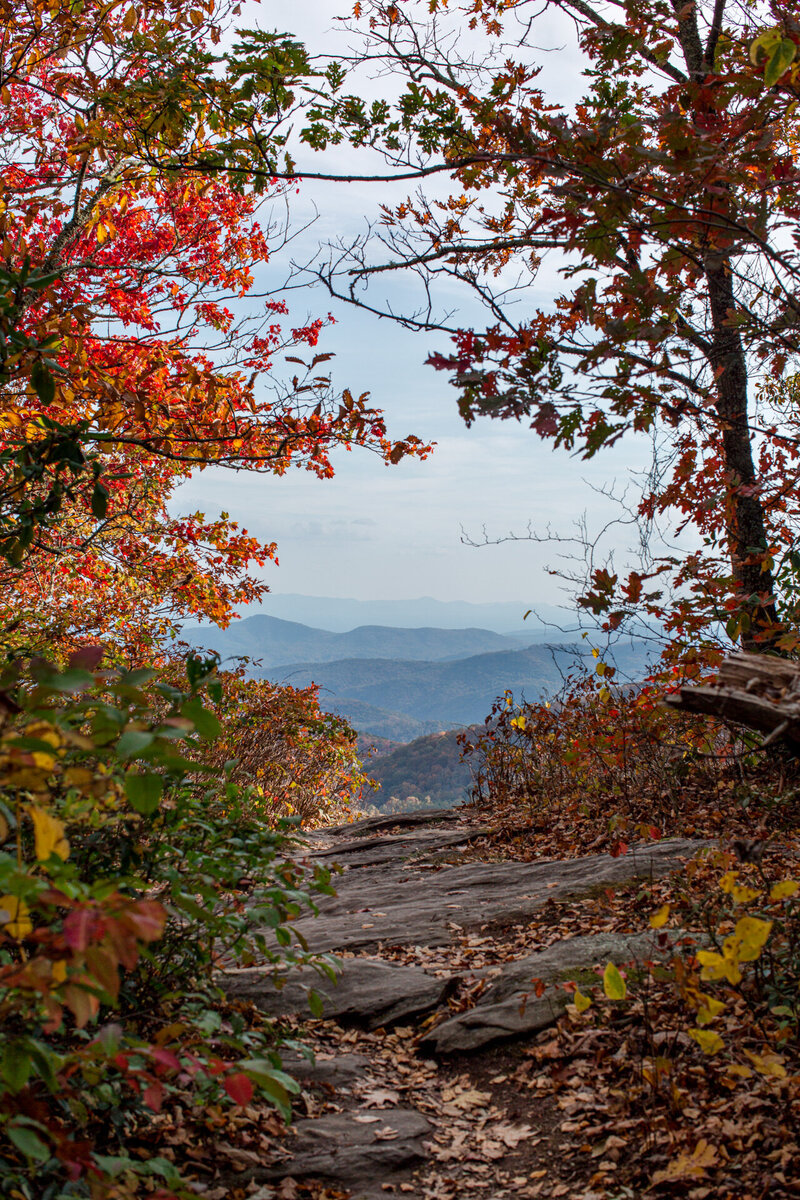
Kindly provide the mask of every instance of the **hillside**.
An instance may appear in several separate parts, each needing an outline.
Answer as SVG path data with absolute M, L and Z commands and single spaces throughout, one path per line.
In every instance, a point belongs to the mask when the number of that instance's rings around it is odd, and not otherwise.
M 519 648 L 519 637 L 507 636 L 484 629 L 399 628 L 380 625 L 363 625 L 345 632 L 334 632 L 262 614 L 236 621 L 225 631 L 213 626 L 184 627 L 182 637 L 192 645 L 218 651 L 223 658 L 246 656 L 261 662 L 265 669 L 287 663 L 322 663 L 348 659 L 417 659 L 429 661 L 456 659 L 487 652 Z
M 350 697 L 339 697 L 321 689 L 320 696 L 320 706 L 324 711 L 336 713 L 346 718 L 359 733 L 368 734 L 400 743 L 407 743 L 425 735 L 441 731 L 446 728 L 446 723 L 433 720 L 420 720 L 402 712 L 393 711 L 377 706 L 365 703 Z M 297 683 L 293 679 L 288 682 Z
M 454 661 L 422 661 L 352 658 L 320 664 L 307 662 L 287 665 L 262 673 L 267 677 L 301 686 L 316 682 L 322 690 L 321 699 L 324 707 L 342 711 L 354 702 L 402 714 L 417 720 L 438 723 L 439 729 L 483 721 L 497 696 L 510 688 L 519 699 L 523 693 L 529 701 L 560 689 L 565 674 L 574 663 L 591 655 L 585 646 L 535 646 L 471 656 Z M 358 729 L 388 737 L 398 736 L 361 723 L 351 708 L 348 713 Z M 635 666 L 637 656 L 628 653 L 626 657 L 630 666 Z
M 365 766 L 369 777 L 380 785 L 380 790 L 369 795 L 370 803 L 381 809 L 393 801 L 399 802 L 393 807 L 397 812 L 408 808 L 410 799 L 416 799 L 429 806 L 444 807 L 461 803 L 472 779 L 468 765 L 461 761 L 461 749 L 458 743 L 458 730 L 429 735 L 395 748 L 379 757 L 367 760 Z

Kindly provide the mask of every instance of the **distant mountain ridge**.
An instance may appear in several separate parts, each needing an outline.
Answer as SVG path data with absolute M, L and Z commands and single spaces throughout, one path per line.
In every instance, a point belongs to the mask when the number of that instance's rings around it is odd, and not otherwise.
M 319 685 L 322 708 L 343 715 L 358 732 L 406 743 L 457 726 L 479 723 L 488 715 L 496 698 L 509 688 L 518 699 L 536 700 L 559 691 L 566 673 L 580 661 L 592 663 L 590 645 L 524 643 L 523 636 L 478 628 L 448 629 L 433 627 L 409 628 L 367 625 L 340 632 L 313 627 L 260 613 L 237 622 L 224 631 L 210 625 L 183 629 L 183 638 L 195 647 L 219 651 L 224 663 L 241 655 L 250 659 L 249 674 L 297 686 Z M 645 657 L 639 648 L 616 647 L 615 662 L 633 678 L 641 677 Z
M 345 632 L 360 626 L 377 625 L 399 628 L 480 628 L 503 634 L 520 634 L 525 642 L 566 640 L 571 638 L 580 622 L 577 615 L 555 605 L 525 600 L 492 602 L 442 601 L 429 597 L 383 600 L 362 600 L 270 592 L 261 603 L 259 612 L 281 619 L 303 623 L 312 627 L 337 632 Z M 253 610 L 247 609 L 247 620 Z
M 265 669 L 288 663 L 323 663 L 346 659 L 401 659 L 435 661 L 461 658 L 495 650 L 518 648 L 521 643 L 519 636 L 509 636 L 478 628 L 444 629 L 433 627 L 412 628 L 366 625 L 344 632 L 333 632 L 263 614 L 259 614 L 234 622 L 226 631 L 212 626 L 185 627 L 181 635 L 192 645 L 218 651 L 223 658 L 246 656 L 261 661 Z
M 298 686 L 319 685 L 322 707 L 333 707 L 340 711 L 355 702 L 408 716 L 418 721 L 439 723 L 439 728 L 479 723 L 487 716 L 495 698 L 509 688 L 518 699 L 536 700 L 558 691 L 568 671 L 581 661 L 591 660 L 591 651 L 585 645 L 533 645 L 526 648 L 473 655 L 453 661 L 418 661 L 383 659 L 350 659 L 321 663 L 293 663 L 260 672 L 264 677 Z M 624 669 L 641 672 L 643 657 L 638 649 L 627 653 L 624 647 L 616 652 L 616 662 Z M 359 731 L 392 736 L 353 719 Z

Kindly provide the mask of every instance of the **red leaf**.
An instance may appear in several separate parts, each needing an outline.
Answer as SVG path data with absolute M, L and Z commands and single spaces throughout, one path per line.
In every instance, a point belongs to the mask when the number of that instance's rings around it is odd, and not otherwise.
M 177 1070 L 181 1069 L 181 1063 L 175 1054 L 167 1050 L 160 1047 L 154 1047 L 151 1051 L 151 1055 L 155 1062 L 162 1066 L 172 1069 Z
M 120 919 L 127 927 L 132 929 L 138 938 L 143 941 L 148 942 L 156 940 L 162 935 L 166 919 L 166 912 L 162 905 L 155 901 L 139 901 L 124 913 Z
M 104 924 L 94 909 L 84 907 L 73 910 L 65 920 L 63 930 L 65 940 L 72 950 L 79 951 L 84 951 L 98 934 L 104 932 Z
M 161 1084 L 156 1081 L 154 1081 L 145 1088 L 142 1097 L 145 1104 L 153 1111 L 157 1113 L 161 1111 L 164 1095 L 164 1090 Z
M 106 647 L 102 645 L 90 645 L 81 648 L 69 655 L 68 661 L 71 668 L 92 671 L 99 665 L 106 651 Z
M 611 848 L 610 853 L 612 857 L 618 857 L 627 853 L 629 848 L 627 843 L 623 841 L 619 841 Z
M 252 1098 L 254 1090 L 253 1085 L 249 1078 L 243 1072 L 227 1077 L 223 1084 L 226 1092 L 235 1103 L 241 1105 L 247 1104 Z

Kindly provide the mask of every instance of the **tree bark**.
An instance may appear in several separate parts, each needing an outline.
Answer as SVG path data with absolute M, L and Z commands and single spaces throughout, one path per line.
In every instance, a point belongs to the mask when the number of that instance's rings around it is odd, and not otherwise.
M 741 596 L 740 610 L 748 619 L 739 637 L 744 649 L 763 648 L 775 641 L 778 622 L 774 596 L 773 571 L 764 567 L 764 557 L 768 550 L 764 510 L 759 494 L 749 426 L 747 362 L 740 335 L 732 320 L 737 312 L 729 262 L 712 253 L 707 256 L 705 270 L 712 323 L 710 362 L 716 376 L 717 401 L 716 410 L 720 421 L 729 510 L 727 529 L 733 578 Z

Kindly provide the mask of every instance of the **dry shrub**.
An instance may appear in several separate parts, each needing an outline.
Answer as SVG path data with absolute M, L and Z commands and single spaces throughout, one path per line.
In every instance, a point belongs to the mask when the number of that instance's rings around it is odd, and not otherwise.
M 235 759 L 230 776 L 233 782 L 250 786 L 256 802 L 269 819 L 298 815 L 304 827 L 346 819 L 359 804 L 365 777 L 358 754 L 356 733 L 342 717 L 321 711 L 316 687 L 295 688 L 261 679 L 246 679 L 241 672 L 221 672 L 223 696 L 216 710 L 223 732 L 212 748 L 212 765 L 220 767 Z
M 724 824 L 740 822 L 744 828 L 765 817 L 775 823 L 795 809 L 797 768 L 773 747 L 768 756 L 758 753 L 759 739 L 711 718 L 688 718 L 662 705 L 668 682 L 655 676 L 639 687 L 613 688 L 606 671 L 600 679 L 583 673 L 570 678 L 559 695 L 550 702 L 516 704 L 510 692 L 497 701 L 481 735 L 464 743 L 473 774 L 472 802 L 480 810 L 508 820 L 527 819 L 532 830 L 568 827 L 580 843 L 606 835 L 620 846 L 626 837 L 715 832 Z

